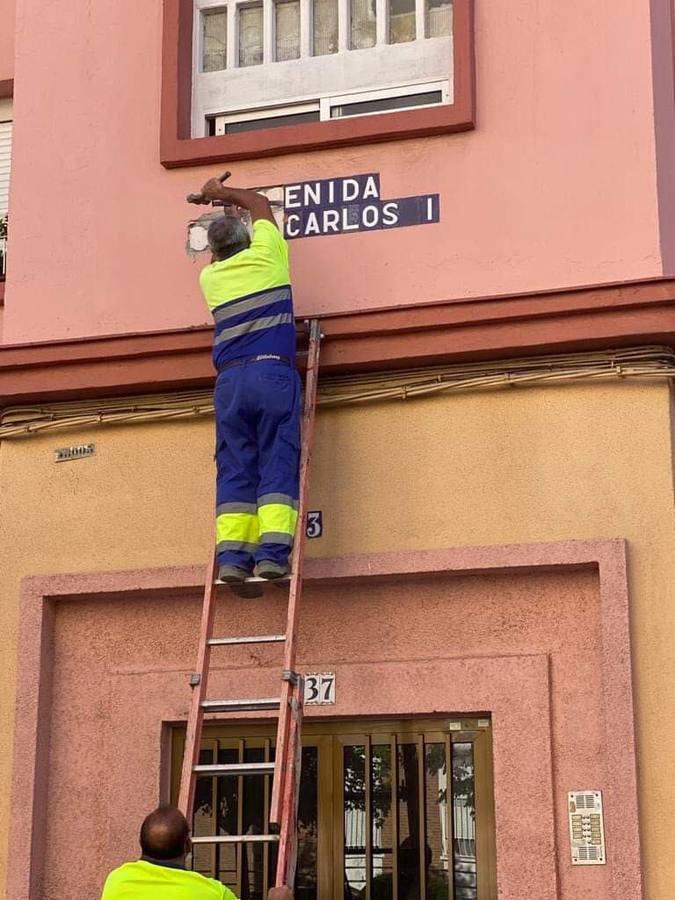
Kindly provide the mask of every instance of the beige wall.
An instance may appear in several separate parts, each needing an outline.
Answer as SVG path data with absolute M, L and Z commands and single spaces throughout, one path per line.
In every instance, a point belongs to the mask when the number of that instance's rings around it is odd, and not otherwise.
M 571 385 L 446 397 L 321 413 L 318 426 L 311 506 L 324 509 L 326 537 L 309 545 L 311 554 L 336 555 L 373 551 L 625 536 L 629 540 L 642 801 L 644 810 L 668 810 L 675 802 L 671 747 L 675 738 L 675 658 L 671 650 L 675 611 L 669 597 L 673 567 L 673 497 L 670 393 L 666 383 Z M 68 433 L 3 443 L 0 447 L 0 658 L 4 676 L 0 690 L 0 797 L 7 798 L 9 788 L 18 590 L 24 575 L 105 570 L 206 562 L 210 537 L 212 423 L 187 422 Z M 670 900 L 675 873 L 667 815 L 648 814 L 643 821 L 648 900 Z M 98 450 L 92 459 L 55 465 L 54 447 L 94 440 Z M 0 883 L 4 881 L 5 807 L 0 813 Z

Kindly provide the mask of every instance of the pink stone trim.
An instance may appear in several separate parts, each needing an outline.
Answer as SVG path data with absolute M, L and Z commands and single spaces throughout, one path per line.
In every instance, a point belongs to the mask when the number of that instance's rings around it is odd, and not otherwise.
M 602 627 L 602 662 L 608 774 L 605 791 L 606 830 L 611 844 L 611 896 L 632 900 L 643 898 L 640 850 L 626 548 L 623 540 L 606 540 L 459 548 L 307 560 L 306 579 L 311 583 L 382 580 L 423 575 L 476 574 L 590 568 L 599 573 Z M 12 809 L 10 833 L 7 900 L 39 900 L 41 869 L 46 837 L 45 817 L 49 735 L 41 723 L 48 720 L 51 700 L 52 648 L 55 603 L 86 597 L 104 600 L 123 596 L 194 592 L 200 591 L 206 568 L 197 566 L 95 574 L 59 575 L 24 579 L 22 586 L 20 618 Z M 505 866 L 513 865 L 511 849 L 500 847 L 498 833 L 498 866 L 500 879 Z M 546 897 L 555 898 L 560 893 L 554 869 L 548 876 Z M 500 815 L 500 800 L 497 792 L 497 823 Z M 546 830 L 554 840 L 552 821 Z

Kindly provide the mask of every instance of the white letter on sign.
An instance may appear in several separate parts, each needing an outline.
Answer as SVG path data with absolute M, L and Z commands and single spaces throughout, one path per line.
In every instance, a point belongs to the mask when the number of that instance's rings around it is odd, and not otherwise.
M 382 210 L 383 212 L 383 224 L 388 225 L 392 225 L 398 223 L 398 205 L 394 202 L 384 203 Z
M 343 180 L 343 187 L 342 198 L 343 202 L 350 202 L 358 198 L 359 192 L 359 184 L 357 180 L 349 178 Z M 353 187 L 353 194 L 348 194 L 348 186 Z
M 320 234 L 320 230 L 318 220 L 315 211 L 308 214 L 305 230 L 305 235 L 316 234 Z
M 286 224 L 286 232 L 288 236 L 292 238 L 298 236 L 300 232 L 298 227 L 295 227 L 298 222 L 299 224 L 300 218 L 298 214 L 292 214 L 287 217 Z
M 368 176 L 363 194 L 363 199 L 366 199 L 370 197 L 378 198 L 379 196 L 375 179 L 373 176 Z
M 357 230 L 359 227 L 359 223 L 357 222 L 349 224 L 349 207 L 342 207 L 342 230 L 345 231 Z
M 286 208 L 298 208 L 302 206 L 301 199 L 297 196 L 301 189 L 301 185 L 291 185 L 286 187 L 285 192 L 285 199 L 284 204 Z
M 335 233 L 339 233 L 339 210 L 325 210 L 323 213 L 323 230 L 325 234 L 331 231 Z
M 369 228 L 375 227 L 378 223 L 379 219 L 379 211 L 378 207 L 374 205 L 371 205 L 364 208 L 362 212 L 363 222 L 366 227 Z

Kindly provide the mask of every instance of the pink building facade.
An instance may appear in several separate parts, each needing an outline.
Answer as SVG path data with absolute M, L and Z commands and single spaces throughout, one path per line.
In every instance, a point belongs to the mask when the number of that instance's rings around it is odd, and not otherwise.
M 335 676 L 332 702 L 307 708 L 297 898 L 498 900 L 668 899 L 675 872 L 665 811 L 675 799 L 669 749 L 675 736 L 672 642 L 673 435 L 670 384 L 675 371 L 675 124 L 673 13 L 671 1 L 599 3 L 343 0 L 86 2 L 0 2 L 0 127 L 8 137 L 6 273 L 0 284 L 0 543 L 4 561 L 0 654 L 8 674 L 0 695 L 0 786 L 9 826 L 0 832 L 0 877 L 9 900 L 98 896 L 107 870 L 135 855 L 138 824 L 154 804 L 175 799 L 211 524 L 210 322 L 196 283 L 205 256 L 186 252 L 190 223 L 202 213 L 184 202 L 211 175 L 230 168 L 235 185 L 264 188 L 274 201 L 290 244 L 297 315 L 321 318 L 325 339 L 311 506 L 323 512 L 324 534 L 308 543 L 308 586 L 300 633 L 299 671 Z M 245 780 L 218 778 L 201 782 L 193 827 L 233 835 L 265 827 L 267 795 Z M 210 720 L 202 748 L 204 761 L 269 759 L 275 720 L 250 716 Z M 280 669 L 274 651 L 238 651 L 216 662 L 212 690 L 234 697 L 274 693 Z M 265 896 L 274 852 L 199 852 L 191 863 L 252 900 Z M 282 609 L 276 592 L 250 605 L 222 593 L 218 627 L 228 635 L 280 628 Z M 88 446 L 91 456 L 55 465 L 54 450 Z

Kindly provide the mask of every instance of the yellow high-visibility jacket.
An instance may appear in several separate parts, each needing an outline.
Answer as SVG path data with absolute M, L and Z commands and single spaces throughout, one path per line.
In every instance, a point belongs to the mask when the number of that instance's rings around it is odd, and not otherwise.
M 110 873 L 103 889 L 102 900 L 236 900 L 235 894 L 221 883 L 195 872 L 176 867 L 152 863 L 144 860 L 124 864 Z

